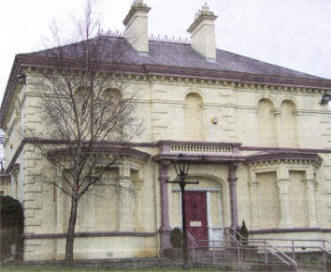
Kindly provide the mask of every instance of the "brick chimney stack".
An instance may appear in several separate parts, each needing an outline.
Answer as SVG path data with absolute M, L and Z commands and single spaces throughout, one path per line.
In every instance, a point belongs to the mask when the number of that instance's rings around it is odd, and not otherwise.
M 200 11 L 195 15 L 194 21 L 189 28 L 188 31 L 191 35 L 191 44 L 193 49 L 194 49 L 207 59 L 207 60 L 214 61 L 216 60 L 216 49 L 215 30 L 215 26 L 214 22 L 217 17 L 208 7 L 206 2 Z
M 131 45 L 134 49 L 141 53 L 148 53 L 148 13 L 150 9 L 142 0 L 135 0 L 132 4 L 129 12 L 122 23 L 126 26 L 125 35 L 126 39 Z

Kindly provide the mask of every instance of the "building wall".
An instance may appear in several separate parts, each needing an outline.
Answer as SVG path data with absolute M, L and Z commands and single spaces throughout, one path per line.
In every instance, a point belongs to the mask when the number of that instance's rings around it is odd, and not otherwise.
M 310 148 L 330 148 L 330 136 L 327 129 L 331 129 L 327 109 L 319 104 L 320 94 L 301 91 L 290 91 L 229 86 L 204 83 L 179 81 L 168 79 L 147 81 L 134 79 L 129 80 L 119 90 L 123 92 L 136 92 L 136 127 L 141 129 L 131 141 L 149 143 L 161 140 L 186 140 L 224 142 L 240 142 L 244 146 Z M 19 166 L 12 182 L 12 195 L 23 202 L 26 221 L 25 232 L 38 234 L 65 233 L 70 202 L 60 192 L 39 181 L 51 177 L 56 173 L 36 155 L 36 150 L 30 145 L 25 145 L 16 162 Z M 250 229 L 266 229 L 279 226 L 281 219 L 280 207 L 281 203 L 276 167 L 256 174 L 256 179 L 253 183 L 250 176 L 255 170 L 247 164 L 239 164 L 237 175 L 238 213 L 239 223 L 244 220 Z M 132 192 L 130 196 L 133 215 L 131 232 L 157 232 L 161 223 L 160 215 L 161 211 L 160 189 L 157 164 L 151 160 L 131 167 L 130 174 L 132 181 Z M 27 85 L 23 88 L 17 87 L 17 96 L 13 102 L 18 104 L 7 122 L 5 153 L 7 163 L 12 159 L 23 138 L 32 135 L 47 135 L 47 124 L 43 123 L 40 113 L 41 108 L 37 90 L 29 82 L 29 77 L 36 75 L 27 74 Z M 105 190 L 98 188 L 85 198 L 80 202 L 77 232 L 108 232 L 121 230 L 118 214 L 119 206 L 118 197 L 119 193 L 114 186 L 110 186 Z M 212 188 L 220 191 L 210 193 L 211 206 L 210 221 L 211 227 L 220 226 L 224 228 L 229 227 L 231 223 L 228 177 L 228 167 L 224 164 L 193 164 L 190 171 L 192 178 L 197 178 L 201 183 L 193 188 Z M 135 237 L 79 238 L 77 244 L 77 256 L 94 256 L 92 252 L 100 251 L 95 256 L 114 257 L 123 255 L 111 248 L 115 241 L 119 242 L 130 256 L 145 256 L 156 255 L 159 246 L 157 234 L 148 238 Z M 326 228 L 330 226 L 331 154 L 321 154 L 324 161 L 322 167 L 311 170 L 315 173 L 314 190 L 318 227 Z M 307 207 L 305 176 L 305 172 L 298 167 L 289 171 L 289 212 L 293 227 L 303 227 L 310 226 L 310 220 L 302 206 Z M 26 240 L 26 259 L 45 258 L 57 258 L 63 254 L 63 239 Z M 175 185 L 168 185 L 171 228 L 180 225 L 179 194 Z M 118 174 L 119 169 L 113 169 L 105 174 L 104 178 L 112 182 Z M 159 154 L 158 148 L 139 148 L 153 155 Z M 170 178 L 176 178 L 172 168 L 169 173 Z M 43 256 L 39 255 L 42 248 L 47 248 Z M 141 244 L 144 239 L 144 247 L 138 250 Z

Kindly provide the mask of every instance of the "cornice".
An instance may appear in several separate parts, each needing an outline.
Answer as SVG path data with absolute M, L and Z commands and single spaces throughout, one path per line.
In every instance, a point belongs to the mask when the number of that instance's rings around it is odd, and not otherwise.
M 217 16 L 210 12 L 210 13 L 207 14 L 203 13 L 199 14 L 198 18 L 194 19 L 196 20 L 190 25 L 190 27 L 186 30 L 190 33 L 194 32 L 199 24 L 205 20 L 211 21 L 215 21 L 217 17 Z
M 254 146 L 240 146 L 240 150 L 245 151 L 251 151 L 270 152 L 275 152 L 294 153 L 331 153 L 331 149 L 320 149 L 314 148 L 316 149 L 308 148 L 292 148 L 276 147 L 272 147 Z
M 271 229 L 261 229 L 251 230 L 250 229 L 249 234 L 261 234 L 280 233 L 291 233 L 308 232 L 327 233 L 331 233 L 331 229 L 329 228 L 273 228 Z
M 181 82 L 197 84 L 207 84 L 227 87 L 252 89 L 261 90 L 295 92 L 319 93 L 322 94 L 331 91 L 331 80 L 315 78 L 313 79 L 307 78 L 291 77 L 275 76 L 255 74 L 222 70 L 207 69 L 203 69 L 191 67 L 177 67 L 154 64 L 105 63 L 100 65 L 100 72 L 111 75 L 116 74 L 124 76 L 128 79 L 145 80 L 155 80 L 175 82 Z M 70 68 L 75 69 L 76 65 L 75 60 L 68 59 L 64 60 L 60 60 L 23 54 L 16 55 L 8 82 L 0 112 L 0 126 L 2 127 L 6 111 L 10 101 L 15 83 L 15 75 L 23 68 L 27 68 L 32 70 L 41 69 L 42 71 L 56 69 L 60 70 Z
M 152 237 L 157 235 L 157 233 L 155 232 L 119 232 L 113 231 L 115 232 L 77 232 L 75 233 L 75 237 Z M 67 234 L 63 233 L 47 233 L 39 234 L 36 233 L 32 234 L 26 234 L 24 235 L 24 239 L 54 239 L 65 238 Z
M 140 11 L 141 12 L 147 13 L 152 9 L 145 4 L 140 4 L 142 5 L 136 5 L 132 6 L 129 12 L 123 21 L 123 23 L 126 27 L 128 25 L 132 18 L 135 13 Z
M 258 154 L 249 155 L 245 157 L 247 165 L 248 164 L 252 164 L 257 165 L 264 164 L 262 165 L 269 164 L 278 164 L 281 162 L 283 162 L 287 164 L 299 163 L 300 164 L 310 164 L 312 163 L 318 167 L 322 164 L 322 159 L 318 154 L 314 153 L 294 152 L 285 152 L 279 151 L 281 152 L 256 153 Z
M 91 148 L 82 149 L 83 152 L 87 152 L 91 154 L 91 155 L 95 154 L 110 155 L 117 155 L 136 159 L 144 161 L 146 161 L 150 158 L 150 154 L 131 148 L 130 147 L 114 145 L 108 145 L 100 146 L 102 145 L 98 146 L 95 146 Z M 67 156 L 72 154 L 70 146 L 66 148 L 63 148 L 49 151 L 48 154 L 52 156 Z
M 243 162 L 245 161 L 245 157 L 240 155 L 219 155 L 207 154 L 203 154 L 185 153 L 185 157 L 191 162 L 194 163 L 232 163 Z M 178 153 L 170 153 L 166 154 L 160 154 L 153 157 L 154 162 L 171 161 L 177 161 L 179 160 L 178 155 Z
M 136 158 L 140 158 L 146 160 L 150 158 L 150 154 L 137 150 L 130 148 L 133 147 L 155 147 L 157 143 L 142 143 L 112 142 L 106 142 L 102 142 L 94 143 L 98 148 L 103 149 L 107 152 L 107 146 L 109 147 L 111 145 L 117 147 L 117 148 L 122 147 L 124 150 L 122 155 L 128 154 L 132 156 L 130 157 Z M 15 167 L 16 161 L 23 149 L 26 144 L 32 144 L 55 145 L 62 145 L 67 143 L 61 140 L 44 139 L 40 138 L 27 137 L 22 140 L 15 152 L 10 162 L 9 163 L 5 173 L 11 173 Z M 135 150 L 134 154 L 130 154 L 132 150 Z M 127 151 L 130 149 L 130 152 Z

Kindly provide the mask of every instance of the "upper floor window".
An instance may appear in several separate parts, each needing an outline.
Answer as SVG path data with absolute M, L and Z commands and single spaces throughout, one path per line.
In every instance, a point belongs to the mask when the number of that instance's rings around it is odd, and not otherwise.
M 274 112 L 274 106 L 272 101 L 268 99 L 262 98 L 258 103 L 258 125 L 259 143 L 260 145 L 268 147 L 276 146 L 277 144 L 277 126 L 275 116 L 273 110 Z
M 279 134 L 280 138 L 280 146 L 285 147 L 296 147 L 297 145 L 297 130 L 296 111 L 296 107 L 294 103 L 290 100 L 285 100 L 281 103 L 280 122 L 280 130 Z
M 185 130 L 185 139 L 187 140 L 198 141 L 203 141 L 203 103 L 202 98 L 199 94 L 195 93 L 188 93 L 185 99 L 185 122 L 184 126 Z

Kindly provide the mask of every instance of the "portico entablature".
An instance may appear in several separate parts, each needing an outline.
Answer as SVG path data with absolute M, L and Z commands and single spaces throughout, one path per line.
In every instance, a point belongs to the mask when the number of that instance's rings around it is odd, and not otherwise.
M 284 151 L 285 152 L 279 151 L 281 152 L 263 152 L 251 155 L 246 156 L 246 163 L 252 167 L 258 168 L 265 167 L 269 167 L 273 168 L 276 165 L 283 164 L 295 166 L 302 167 L 309 165 L 316 168 L 320 167 L 322 162 L 322 158 L 318 154 L 314 153 L 304 153 Z

